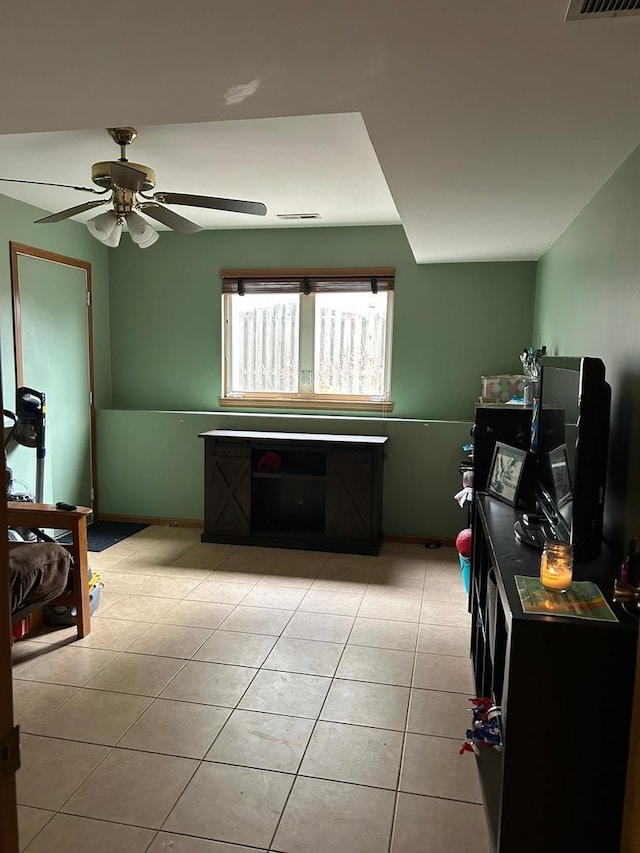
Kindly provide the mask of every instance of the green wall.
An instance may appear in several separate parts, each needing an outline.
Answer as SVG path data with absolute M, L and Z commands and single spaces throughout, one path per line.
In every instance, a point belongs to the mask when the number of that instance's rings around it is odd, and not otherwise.
M 102 513 L 199 519 L 202 513 L 202 450 L 198 432 L 218 426 L 383 433 L 391 436 L 386 473 L 384 528 L 389 534 L 451 536 L 463 525 L 463 515 L 452 498 L 460 483 L 457 467 L 469 429 L 482 374 L 520 371 L 518 353 L 530 342 L 545 343 L 553 354 L 598 356 L 604 360 L 613 393 L 610 475 L 607 490 L 606 533 L 615 545 L 631 534 L 640 535 L 640 453 L 640 344 L 637 329 L 640 313 L 640 148 L 624 163 L 537 264 L 527 263 L 416 265 L 401 226 L 275 230 L 210 231 L 185 237 L 165 232 L 152 248 L 141 251 L 125 237 L 117 250 L 106 250 L 77 222 L 65 222 L 50 226 L 32 225 L 40 210 L 0 195 L 0 353 L 8 406 L 13 405 L 13 364 L 8 241 L 12 240 L 91 261 L 94 280 L 94 331 L 100 506 Z M 360 266 L 393 265 L 396 269 L 392 395 L 396 407 L 390 419 L 272 414 L 241 414 L 218 411 L 221 354 L 219 276 L 220 267 Z
M 471 420 L 482 373 L 520 372 L 519 353 L 531 337 L 535 273 L 535 263 L 448 264 L 419 266 L 414 261 L 401 226 L 279 230 L 208 231 L 187 237 L 165 232 L 154 246 L 141 251 L 126 238 L 112 256 L 110 265 L 113 407 L 138 409 L 217 410 L 221 376 L 220 267 L 306 267 L 391 265 L 396 267 L 392 385 L 393 417 Z
M 101 513 L 201 519 L 203 500 L 203 452 L 198 433 L 215 427 L 390 435 L 385 475 L 383 527 L 388 535 L 452 537 L 466 524 L 466 517 L 452 498 L 461 486 L 458 468 L 469 433 L 483 374 L 520 372 L 519 352 L 531 342 L 535 275 L 535 263 L 448 264 L 420 266 L 415 263 L 401 226 L 280 230 L 209 231 L 186 237 L 164 231 L 156 245 L 142 251 L 125 239 L 110 258 L 110 304 L 113 410 L 99 412 Z M 396 266 L 392 384 L 393 416 L 385 419 L 360 416 L 332 418 L 325 415 L 241 414 L 218 410 L 221 376 L 221 308 L 219 268 L 226 267 L 335 267 L 374 265 Z
M 320 433 L 341 433 L 390 436 L 385 465 L 383 528 L 387 535 L 451 537 L 466 525 L 466 515 L 452 498 L 461 487 L 457 467 L 462 456 L 461 445 L 468 441 L 470 424 L 465 422 L 431 422 L 366 418 L 288 417 L 264 414 L 233 415 L 212 413 L 106 410 L 98 413 L 98 430 L 102 440 L 98 476 L 101 512 L 108 514 L 199 520 L 203 515 L 204 477 L 204 445 L 198 434 L 215 428 Z
M 119 248 L 109 251 L 92 238 L 81 224 L 32 225 L 40 210 L 0 195 L 0 239 L 4 273 L 0 283 L 2 369 L 14 395 L 9 260 L 10 239 L 92 262 L 94 281 L 94 335 L 97 415 L 98 514 L 197 520 L 203 516 L 203 447 L 197 433 L 218 427 L 390 435 L 385 480 L 383 528 L 388 535 L 452 538 L 466 523 L 466 515 L 452 498 L 461 486 L 458 467 L 467 441 L 483 374 L 520 372 L 519 352 L 532 341 L 535 263 L 508 263 L 417 265 L 400 226 L 209 231 L 185 237 L 164 231 L 156 245 L 141 251 L 125 235 Z M 361 415 L 330 417 L 325 414 L 245 413 L 219 411 L 221 338 L 220 267 L 335 267 L 373 265 L 396 266 L 392 390 L 395 408 L 391 417 L 375 418 Z M 26 448 L 15 452 L 27 454 L 20 478 L 33 482 L 35 462 Z
M 15 410 L 15 367 L 13 349 L 13 323 L 10 268 L 10 241 L 57 253 L 89 262 L 92 268 L 95 399 L 96 407 L 108 407 L 111 403 L 111 385 L 108 278 L 108 250 L 89 235 L 87 229 L 80 223 L 69 221 L 53 224 L 35 225 L 33 221 L 45 213 L 34 207 L 0 195 L 0 366 L 2 374 L 3 406 L 11 411 Z M 35 491 L 35 450 L 13 446 L 8 448 L 9 456 L 8 462 L 16 478 L 26 484 L 28 491 Z M 57 353 L 52 351 L 50 358 L 55 361 Z M 17 485 L 16 491 L 26 490 Z
M 620 167 L 539 262 L 535 324 L 535 340 L 546 344 L 552 354 L 593 356 L 603 359 L 612 389 L 612 405 L 609 471 L 605 503 L 605 534 L 615 548 L 622 547 L 627 536 L 640 534 L 640 332 L 640 151 L 639 147 Z

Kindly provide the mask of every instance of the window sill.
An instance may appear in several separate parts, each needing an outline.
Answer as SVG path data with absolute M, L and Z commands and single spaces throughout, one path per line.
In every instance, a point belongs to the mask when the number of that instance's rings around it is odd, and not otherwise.
M 349 400 L 332 398 L 310 397 L 283 398 L 273 397 L 221 397 L 218 402 L 221 408 L 246 409 L 250 410 L 263 409 L 319 410 L 326 411 L 345 412 L 362 411 L 385 414 L 393 412 L 394 405 L 393 401 Z

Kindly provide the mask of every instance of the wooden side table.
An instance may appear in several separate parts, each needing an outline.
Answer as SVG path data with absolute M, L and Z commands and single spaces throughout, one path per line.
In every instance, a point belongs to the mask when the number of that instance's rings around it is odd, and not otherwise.
M 45 504 L 26 502 L 7 502 L 9 527 L 52 528 L 66 529 L 70 531 L 72 543 L 63 545 L 73 557 L 72 576 L 72 591 L 57 598 L 51 604 L 72 606 L 76 607 L 78 637 L 83 638 L 91 631 L 87 546 L 87 516 L 93 512 L 90 508 L 80 506 L 71 511 L 60 509 L 53 504 Z

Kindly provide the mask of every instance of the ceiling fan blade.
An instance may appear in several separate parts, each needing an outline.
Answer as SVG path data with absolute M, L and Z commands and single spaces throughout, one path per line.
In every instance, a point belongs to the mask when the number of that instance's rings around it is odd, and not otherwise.
M 71 185 L 39 181 L 5 178 L 0 178 L 0 181 L 21 183 L 38 185 L 60 187 L 69 188 L 80 191 L 101 195 L 107 193 L 110 189 L 97 190 L 93 188 Z
M 264 216 L 267 212 L 266 206 L 260 202 L 247 201 L 178 193 L 156 192 L 153 196 L 154 200 L 169 204 L 179 204 L 198 207 Z
M 112 183 L 121 188 L 130 190 L 136 192 L 140 190 L 147 178 L 146 174 L 124 163 L 117 161 L 110 161 L 110 172 Z
M 52 223 L 60 221 L 84 212 L 98 206 L 106 204 L 110 199 L 103 199 L 86 202 L 82 204 L 50 215 L 35 221 L 35 223 Z
M 150 217 L 160 222 L 175 231 L 182 234 L 196 233 L 203 230 L 201 226 L 160 205 L 155 202 L 143 202 L 138 205 L 138 209 Z

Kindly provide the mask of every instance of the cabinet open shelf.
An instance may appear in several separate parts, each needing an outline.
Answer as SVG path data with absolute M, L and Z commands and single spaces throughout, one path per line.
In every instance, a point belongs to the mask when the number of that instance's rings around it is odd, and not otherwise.
M 291 448 L 284 448 L 276 441 L 272 447 L 251 448 L 251 467 L 253 476 L 266 475 L 274 476 L 303 477 L 324 477 L 326 473 L 326 453 L 319 450 Z M 265 463 L 270 466 L 268 468 L 262 467 Z
M 262 531 L 276 535 L 288 537 L 292 532 L 298 535 L 306 533 L 320 536 L 325 530 L 325 508 L 326 498 L 324 477 L 304 475 L 287 475 L 283 477 L 273 477 L 259 478 L 253 482 L 251 497 L 252 502 L 251 523 L 252 532 Z
M 307 474 L 295 473 L 283 471 L 283 472 L 252 472 L 252 478 L 257 479 L 287 480 L 312 481 L 320 481 L 325 479 L 325 474 Z

